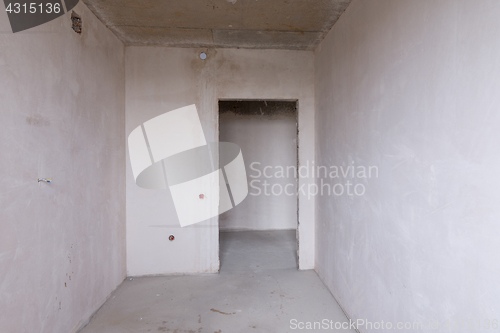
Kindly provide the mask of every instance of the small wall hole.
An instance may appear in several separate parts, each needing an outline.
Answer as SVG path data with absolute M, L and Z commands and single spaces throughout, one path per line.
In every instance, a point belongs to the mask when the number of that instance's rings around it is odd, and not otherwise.
M 80 16 L 74 12 L 72 12 L 71 18 L 72 24 L 72 28 L 76 33 L 81 34 L 82 32 L 82 20 Z

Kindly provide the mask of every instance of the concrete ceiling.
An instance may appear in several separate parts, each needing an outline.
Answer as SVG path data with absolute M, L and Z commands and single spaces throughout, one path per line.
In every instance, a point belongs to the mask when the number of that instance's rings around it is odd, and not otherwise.
M 127 45 L 157 45 L 177 47 L 211 47 L 312 50 L 317 46 L 348 6 L 351 0 L 83 0 L 101 21 L 107 26 Z

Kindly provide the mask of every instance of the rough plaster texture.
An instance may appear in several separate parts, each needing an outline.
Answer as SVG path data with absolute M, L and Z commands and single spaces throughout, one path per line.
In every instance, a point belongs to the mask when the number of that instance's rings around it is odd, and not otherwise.
M 499 117 L 500 92 L 500 2 L 484 0 L 475 2 L 451 0 L 439 1 L 355 0 L 318 48 L 316 58 L 316 129 L 318 163 L 326 165 L 374 165 L 379 167 L 380 178 L 365 181 L 367 191 L 364 197 L 321 197 L 317 199 L 317 240 L 316 269 L 351 318 L 390 322 L 407 321 L 427 323 L 431 320 L 475 320 L 477 333 L 477 321 L 497 319 L 500 308 L 498 276 L 500 271 L 498 235 L 500 231 L 500 178 Z M 427 327 L 408 332 L 430 332 Z M 360 327 L 361 332 L 377 331 Z M 442 327 L 435 332 L 450 331 Z
M 65 15 L 49 23 L 22 33 L 12 34 L 5 11 L 0 11 L 0 121 L 2 127 L 0 134 L 0 208 L 0 332 L 28 332 L 64 333 L 77 331 L 125 278 L 125 156 L 124 133 L 125 119 L 124 46 L 82 3 L 74 9 L 83 18 L 84 30 L 82 35 L 76 34 L 71 28 L 70 14 Z M 36 179 L 53 177 L 53 184 L 38 183 Z
M 240 115 L 233 112 L 220 113 L 220 141 L 227 142 L 233 142 L 239 145 L 243 154 L 249 184 L 251 184 L 247 198 L 238 206 L 220 215 L 219 222 L 220 230 L 264 230 L 297 229 L 297 180 L 292 169 L 286 171 L 288 166 L 297 167 L 297 120 L 296 113 L 269 115 Z M 278 167 L 282 167 L 285 171 L 282 176 Z M 291 196 L 284 192 L 285 188 Z
M 218 99 L 275 99 L 298 100 L 299 145 L 303 148 L 299 151 L 299 161 L 313 160 L 314 156 L 314 53 L 305 51 L 214 49 L 191 49 L 152 47 L 131 47 L 126 48 L 126 134 L 142 123 L 160 114 L 191 104 L 196 104 L 207 142 L 218 141 Z M 218 247 L 218 218 L 181 229 L 169 191 L 142 189 L 135 185 L 129 163 L 127 165 L 127 269 L 129 275 L 217 272 L 219 268 Z M 299 201 L 299 264 L 302 269 L 314 268 L 314 201 L 306 198 Z M 203 51 L 208 55 L 207 60 L 201 60 L 198 54 Z M 176 241 L 168 241 L 169 234 L 175 235 Z M 306 178 L 303 183 L 315 181 Z
M 249 0 L 189 0 L 171 0 L 167 1 L 153 0 L 138 1 L 132 0 L 84 0 L 94 13 L 127 45 L 159 45 L 175 47 L 212 47 L 276 49 L 313 50 L 331 28 L 348 6 L 351 0 L 268 0 L 263 1 Z

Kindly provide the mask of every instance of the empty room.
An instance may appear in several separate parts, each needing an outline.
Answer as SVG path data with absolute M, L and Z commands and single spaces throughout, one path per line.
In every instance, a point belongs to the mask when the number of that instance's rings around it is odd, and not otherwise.
M 500 332 L 500 173 L 500 1 L 496 0 L 103 0 L 4 0 L 0 23 L 0 333 L 119 333 L 160 332 L 182 333 L 401 332 Z

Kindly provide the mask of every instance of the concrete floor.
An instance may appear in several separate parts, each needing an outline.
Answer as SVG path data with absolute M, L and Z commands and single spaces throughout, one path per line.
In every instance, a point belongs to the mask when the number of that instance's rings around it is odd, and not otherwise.
M 296 246 L 295 231 L 244 231 L 220 233 L 220 246 L 221 268 L 220 274 L 152 277 L 140 277 L 124 281 L 107 301 L 81 333 L 167 332 L 178 333 L 205 333 L 265 332 L 276 333 L 301 331 L 291 324 L 291 319 L 300 322 L 318 322 L 326 319 L 334 322 L 346 322 L 347 319 L 336 302 L 314 271 L 298 271 L 296 267 Z M 324 332 L 329 330 L 321 329 L 303 329 L 308 332 Z M 354 330 L 330 329 L 330 331 L 354 332 Z

